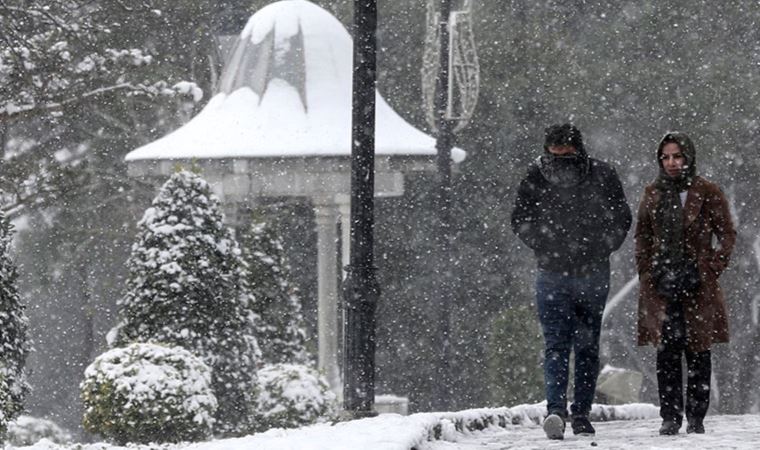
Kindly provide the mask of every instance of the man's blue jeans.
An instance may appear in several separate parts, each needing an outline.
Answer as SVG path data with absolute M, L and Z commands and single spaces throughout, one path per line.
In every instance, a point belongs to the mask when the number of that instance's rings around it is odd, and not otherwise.
M 602 318 L 609 289 L 609 274 L 607 270 L 587 276 L 571 276 L 560 273 L 539 270 L 536 283 L 537 305 L 545 342 L 545 354 L 544 367 L 547 408 L 550 413 L 559 413 L 565 416 L 567 411 L 567 391 L 570 354 L 572 350 L 575 354 L 575 372 L 574 401 L 570 412 L 577 416 L 587 416 L 590 411 L 595 392 L 599 368 L 599 342 Z

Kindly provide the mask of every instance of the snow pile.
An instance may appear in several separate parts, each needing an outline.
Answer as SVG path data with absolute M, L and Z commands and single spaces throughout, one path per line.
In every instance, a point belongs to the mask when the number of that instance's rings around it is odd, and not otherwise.
M 7 441 L 11 446 L 26 446 L 34 444 L 42 439 L 46 439 L 57 444 L 65 444 L 71 442 L 72 436 L 66 431 L 61 428 L 55 423 L 49 420 L 26 415 L 22 415 L 12 422 L 8 424 Z
M 143 343 L 135 343 L 123 348 L 115 348 L 99 356 L 85 371 L 85 378 L 81 385 L 83 401 L 86 409 L 83 421 L 86 429 L 120 443 L 135 442 L 176 442 L 184 440 L 197 440 L 210 437 L 217 403 L 211 388 L 211 369 L 198 358 L 182 348 Z
M 325 379 L 316 370 L 304 365 L 282 363 L 264 366 L 258 373 L 259 383 L 257 406 L 257 417 L 253 420 L 256 428 L 262 430 L 273 428 L 292 428 L 312 424 L 320 420 L 329 419 L 334 413 L 337 407 L 335 394 L 331 391 Z

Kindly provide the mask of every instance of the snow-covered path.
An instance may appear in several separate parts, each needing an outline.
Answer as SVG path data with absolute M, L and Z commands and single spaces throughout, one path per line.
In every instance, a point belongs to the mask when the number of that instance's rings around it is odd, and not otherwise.
M 193 443 L 118 446 L 105 443 L 80 444 L 74 443 L 60 445 L 44 439 L 32 446 L 18 448 L 26 450 L 315 450 L 493 450 L 520 449 L 685 449 L 695 450 L 710 449 L 727 449 L 750 450 L 760 449 L 760 415 L 708 416 L 705 423 L 707 433 L 703 435 L 686 435 L 684 426 L 679 436 L 663 437 L 658 435 L 659 424 L 658 408 L 648 404 L 608 405 L 593 405 L 591 417 L 604 417 L 615 420 L 593 422 L 598 432 L 594 438 L 573 436 L 570 430 L 566 430 L 565 441 L 548 441 L 538 423 L 545 412 L 545 403 L 534 405 L 520 405 L 510 408 L 485 408 L 455 412 L 421 413 L 405 416 L 386 414 L 375 417 L 332 424 L 324 423 L 298 429 L 275 429 L 244 437 Z
M 595 437 L 575 437 L 568 428 L 564 440 L 558 441 L 547 440 L 541 428 L 534 424 L 511 426 L 506 429 L 494 427 L 478 432 L 461 434 L 456 438 L 458 442 L 438 441 L 430 442 L 423 450 L 473 450 L 540 449 L 634 449 L 638 450 L 651 449 L 729 449 L 754 450 L 760 448 L 760 415 L 725 415 L 723 416 L 708 416 L 705 421 L 706 434 L 702 435 L 685 434 L 685 424 L 679 435 L 664 437 L 658 435 L 660 420 L 656 419 L 594 423 L 597 433 Z

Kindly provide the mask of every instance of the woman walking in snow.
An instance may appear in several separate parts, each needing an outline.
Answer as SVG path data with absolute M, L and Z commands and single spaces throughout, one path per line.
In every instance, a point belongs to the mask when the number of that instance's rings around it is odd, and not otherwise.
M 653 183 L 646 187 L 639 208 L 635 233 L 637 270 L 641 282 L 638 315 L 638 345 L 652 344 L 657 347 L 656 367 L 662 424 L 660 435 L 673 435 L 679 432 L 683 418 L 682 357 L 686 358 L 687 368 L 686 407 L 687 433 L 705 433 L 703 421 L 709 405 L 711 372 L 711 345 L 729 341 L 726 305 L 717 279 L 728 265 L 735 241 L 735 232 L 726 198 L 717 185 L 696 175 L 696 152 L 691 139 L 682 132 L 670 132 L 664 136 L 657 149 L 659 175 Z M 713 236 L 717 237 L 718 247 L 713 247 Z

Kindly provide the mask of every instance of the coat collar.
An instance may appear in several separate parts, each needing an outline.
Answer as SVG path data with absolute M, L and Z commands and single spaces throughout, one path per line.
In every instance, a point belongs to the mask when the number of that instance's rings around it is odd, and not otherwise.
M 683 211 L 684 221 L 684 228 L 688 228 L 698 216 L 705 196 L 703 188 L 704 184 L 703 180 L 699 177 L 695 177 L 691 187 L 687 190 L 687 196 Z

